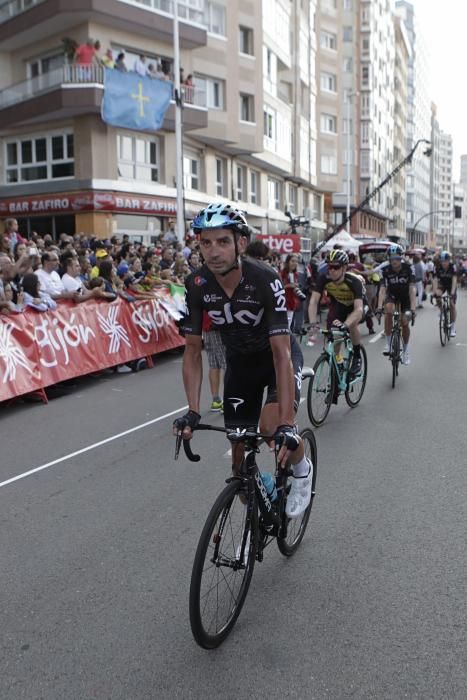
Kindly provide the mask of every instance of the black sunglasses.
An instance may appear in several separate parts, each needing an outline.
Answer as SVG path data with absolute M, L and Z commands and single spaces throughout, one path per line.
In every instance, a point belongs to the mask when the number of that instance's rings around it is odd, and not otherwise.
M 328 269 L 335 270 L 343 269 L 342 268 L 343 266 L 339 264 L 330 264 L 332 263 L 328 264 Z

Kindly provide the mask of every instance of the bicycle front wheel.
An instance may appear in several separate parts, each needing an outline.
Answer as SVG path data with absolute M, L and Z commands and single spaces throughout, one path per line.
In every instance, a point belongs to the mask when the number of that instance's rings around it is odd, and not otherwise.
M 400 359 L 400 350 L 401 352 L 400 343 L 400 335 L 398 331 L 397 333 L 393 333 L 391 340 L 391 352 L 392 374 L 392 388 L 396 387 L 395 386 L 396 378 L 398 374 Z
M 305 455 L 311 462 L 313 466 L 312 489 L 311 501 L 307 508 L 302 515 L 297 518 L 291 519 L 286 516 L 285 511 L 285 506 L 282 518 L 282 524 L 281 531 L 285 534 L 277 540 L 278 548 L 282 554 L 289 557 L 293 555 L 299 546 L 302 540 L 306 530 L 310 516 L 316 489 L 317 467 L 317 448 L 315 438 L 312 429 L 305 429 L 299 433 L 304 443 Z M 287 492 L 290 488 L 286 483 L 285 487 Z
M 439 327 L 440 341 L 443 348 L 447 343 L 449 335 L 448 324 L 448 315 L 446 309 L 443 307 L 440 313 L 439 323 Z
M 313 367 L 314 373 L 309 382 L 307 396 L 307 407 L 309 419 L 314 426 L 318 427 L 323 424 L 329 412 L 334 396 L 336 388 L 336 378 L 328 354 L 324 352 L 318 359 Z
M 233 627 L 243 606 L 251 580 L 256 556 L 258 533 L 258 516 L 256 501 L 249 518 L 245 502 L 246 494 L 242 481 L 235 479 L 222 491 L 211 509 L 202 532 L 197 549 L 192 570 L 189 603 L 191 629 L 196 642 L 202 647 L 208 649 L 216 648 L 224 641 Z
M 360 401 L 363 395 L 365 389 L 367 378 L 367 371 L 368 367 L 367 362 L 367 355 L 364 347 L 362 344 L 360 351 L 362 363 L 361 373 L 353 379 L 349 381 L 348 386 L 345 392 L 345 396 L 347 403 L 350 407 L 355 407 Z

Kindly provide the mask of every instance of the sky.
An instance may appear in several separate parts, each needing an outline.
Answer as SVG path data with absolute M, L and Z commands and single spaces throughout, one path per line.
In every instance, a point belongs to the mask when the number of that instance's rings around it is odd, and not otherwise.
M 442 130 L 452 135 L 454 151 L 453 173 L 455 182 L 459 180 L 460 164 L 460 155 L 467 153 L 467 3 L 463 0 L 412 0 L 419 26 L 425 37 L 429 60 L 430 99 L 437 105 L 438 120 Z

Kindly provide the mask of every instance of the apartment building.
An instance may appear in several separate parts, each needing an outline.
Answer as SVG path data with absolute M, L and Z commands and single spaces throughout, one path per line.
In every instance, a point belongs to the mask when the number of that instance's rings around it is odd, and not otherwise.
M 460 160 L 460 183 L 462 184 L 466 184 L 467 186 L 467 155 L 463 154 L 465 155 L 461 155 Z
M 436 244 L 447 249 L 452 229 L 454 217 L 453 204 L 453 140 L 451 135 L 446 133 L 441 130 L 439 137 L 439 205 L 438 226 Z
M 317 61 L 318 86 L 317 121 L 320 128 L 320 136 L 318 145 L 319 187 L 328 192 L 326 211 L 330 224 L 340 224 L 345 214 L 371 193 L 393 168 L 395 156 L 405 148 L 406 132 L 406 90 L 405 86 L 409 48 L 405 31 L 395 24 L 391 4 L 382 0 L 319 0 L 317 16 L 317 30 L 319 45 Z M 351 231 L 359 236 L 380 237 L 386 235 L 390 224 L 394 235 L 403 237 L 405 216 L 400 213 L 405 205 L 405 184 L 403 174 L 396 183 L 390 181 L 352 221 Z M 396 191 L 398 204 L 393 205 Z M 396 66 L 396 43 L 398 62 Z
M 90 37 L 101 42 L 101 55 L 109 46 L 115 54 L 124 50 L 129 70 L 140 53 L 169 73 L 173 70 L 173 1 L 159 0 L 75 0 L 72 6 L 65 0 L 8 0 L 0 9 L 0 60 L 4 69 L 0 75 L 0 215 L 14 215 L 20 222 L 20 230 L 55 233 L 81 231 L 107 237 L 115 233 L 151 234 L 167 228 L 168 220 L 176 214 L 175 103 L 170 104 L 162 129 L 154 134 L 130 131 L 107 126 L 100 117 L 104 75 L 99 65 L 83 76 L 66 54 L 70 41 L 82 43 Z M 226 199 L 245 210 L 254 225 L 262 231 L 277 232 L 287 228 L 286 208 L 299 215 L 309 212 L 316 233 L 325 227 L 321 220 L 322 198 L 316 186 L 316 129 L 313 117 L 315 94 L 313 53 L 316 48 L 313 29 L 314 2 L 267 0 L 263 3 L 250 0 L 178 0 L 181 61 L 185 76 L 193 74 L 194 88 L 186 89 L 183 113 L 185 214 L 188 220 L 201 206 L 214 199 Z M 269 61 L 277 67 L 275 85 L 266 83 L 269 75 L 263 65 L 265 47 L 270 48 Z
M 408 132 L 407 151 L 409 151 L 420 138 L 429 140 L 431 133 L 431 104 L 428 93 L 427 84 L 427 52 L 423 35 L 417 22 L 413 5 L 406 0 L 396 0 L 396 12 L 402 20 L 410 40 L 411 54 L 409 61 L 408 80 Z M 426 245 L 430 228 L 430 217 L 426 216 L 430 211 L 430 159 L 423 154 L 423 149 L 418 149 L 414 157 L 411 166 L 407 170 L 406 218 L 407 228 L 407 237 L 412 245 Z
M 348 209 L 353 209 L 358 201 L 359 189 L 358 152 L 360 135 L 359 130 L 359 110 L 357 72 L 358 68 L 357 33 L 358 2 L 330 0 L 318 0 L 316 18 L 316 28 L 318 47 L 316 64 L 317 86 L 316 119 L 319 132 L 317 156 L 318 186 L 327 193 L 325 199 L 325 215 L 329 226 L 335 226 L 342 222 Z M 352 223 L 352 231 L 359 229 L 358 222 L 354 219 Z
M 449 236 L 447 248 L 455 254 L 463 254 L 467 253 L 467 186 L 456 182 L 453 186 L 453 199 L 455 216 L 453 221 L 452 236 Z
M 437 115 L 437 106 L 432 102 L 431 109 L 431 135 L 430 139 L 431 143 L 430 172 L 430 205 L 428 215 L 430 222 L 429 233 L 427 237 L 426 244 L 430 248 L 436 246 L 439 235 L 440 213 L 441 209 L 440 200 L 440 159 L 441 155 L 440 142 L 440 127 Z
M 407 138 L 407 84 L 409 60 L 411 55 L 410 42 L 404 25 L 399 17 L 394 16 L 395 57 L 394 70 L 394 126 L 393 163 L 396 164 L 402 161 L 406 156 Z M 406 169 L 402 168 L 395 176 L 393 182 L 393 205 L 392 216 L 389 221 L 388 234 L 400 240 L 406 239 Z

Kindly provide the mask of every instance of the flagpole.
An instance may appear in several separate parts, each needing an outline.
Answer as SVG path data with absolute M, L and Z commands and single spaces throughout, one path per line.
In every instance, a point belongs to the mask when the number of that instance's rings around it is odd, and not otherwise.
M 176 151 L 176 190 L 177 236 L 179 242 L 183 243 L 185 238 L 184 202 L 183 191 L 183 152 L 182 129 L 182 109 L 183 105 L 182 98 L 180 80 L 180 58 L 179 35 L 178 6 L 178 0 L 174 0 L 174 78 L 175 100 L 175 129 Z

